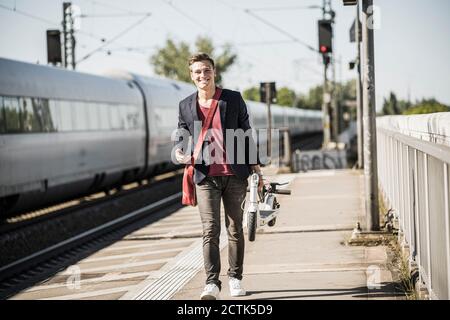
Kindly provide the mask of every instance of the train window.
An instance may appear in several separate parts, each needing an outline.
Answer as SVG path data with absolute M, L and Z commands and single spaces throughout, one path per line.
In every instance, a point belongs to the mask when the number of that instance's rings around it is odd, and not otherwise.
M 87 105 L 81 102 L 72 102 L 72 106 L 74 114 L 74 129 L 78 131 L 84 131 L 89 130 L 89 120 L 87 114 Z
M 40 124 L 41 130 L 37 130 L 43 132 L 50 132 L 54 131 L 53 129 L 53 125 L 52 120 L 50 115 L 50 111 L 48 101 L 48 99 L 34 98 L 32 99 L 32 103 L 34 114 L 34 116 Z
M 37 118 L 36 119 L 34 111 L 33 109 L 32 102 L 30 98 L 20 98 L 21 115 L 22 126 L 23 132 L 40 132 L 41 130 L 41 125 Z
M 48 99 L 42 99 L 41 101 L 42 111 L 42 115 L 44 132 L 53 132 L 55 131 L 55 127 L 52 119 L 51 114 L 50 108 L 49 101 Z
M 50 114 L 52 121 L 54 131 L 61 131 L 61 117 L 60 102 L 57 100 L 50 100 L 49 103 Z
M 70 102 L 66 101 L 60 101 L 60 107 L 61 127 L 61 131 L 69 131 L 73 130 L 72 115 L 72 107 Z
M 125 124 L 125 125 L 124 129 L 131 130 L 136 128 L 136 113 L 133 105 L 126 105 L 121 107 L 123 113 L 123 117 Z
M 117 105 L 119 106 L 116 106 L 118 114 L 119 112 L 120 124 L 119 128 L 120 130 L 124 130 L 128 129 L 127 118 L 127 106 L 122 105 Z
M 131 128 L 135 129 L 139 129 L 141 126 L 141 121 L 142 119 L 140 115 L 140 111 L 138 106 L 132 105 L 130 107 L 130 112 L 129 117 L 131 124 Z
M 52 100 L 37 98 L 23 98 L 0 97 L 0 133 L 17 133 L 73 131 L 104 130 L 133 130 L 142 127 L 143 123 L 143 119 L 138 106 L 134 105 L 120 105 L 101 103 L 91 103 L 76 101 Z
M 100 103 L 97 103 L 96 106 L 98 110 L 99 122 L 99 129 L 102 130 L 110 130 L 110 122 L 109 117 L 108 106 L 104 104 Z
M 109 113 L 110 117 L 111 129 L 114 130 L 121 129 L 121 121 L 120 106 L 114 105 L 108 105 Z
M 0 96 L 0 133 L 4 133 L 6 131 L 5 126 L 5 119 L 3 103 L 3 98 L 4 97 Z
M 21 117 L 19 103 L 18 98 L 14 98 L 6 97 L 4 99 L 4 107 L 6 123 L 6 131 L 9 133 L 19 133 L 22 131 L 21 128 Z
M 99 117 L 98 112 L 99 114 L 99 109 L 95 103 L 86 103 L 87 112 L 87 116 L 89 120 L 89 126 L 90 130 L 98 130 L 99 128 Z

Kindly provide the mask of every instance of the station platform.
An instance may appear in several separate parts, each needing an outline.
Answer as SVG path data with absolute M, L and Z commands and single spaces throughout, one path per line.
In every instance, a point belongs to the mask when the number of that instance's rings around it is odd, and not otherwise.
M 404 299 L 404 294 L 395 292 L 392 277 L 388 267 L 391 260 L 388 248 L 384 246 L 349 246 L 347 243 L 357 222 L 364 226 L 364 200 L 362 172 L 349 170 L 314 171 L 309 173 L 279 174 L 264 168 L 264 173 L 270 182 L 289 182 L 288 189 L 292 190 L 292 195 L 276 195 L 282 207 L 274 227 L 265 226 L 258 230 L 255 242 L 248 242 L 246 233 L 243 286 L 248 291 L 246 296 L 235 298 L 230 297 L 226 272 L 228 268 L 227 237 L 223 219 L 220 245 L 222 268 L 220 278 L 223 284 L 220 300 L 287 299 L 338 299 L 342 300 L 361 299 Z M 205 277 L 202 252 L 202 229 L 197 207 L 177 207 L 169 214 L 162 212 L 156 217 L 122 237 L 84 257 L 66 269 L 62 269 L 47 279 L 14 295 L 9 299 L 20 300 L 24 299 L 75 300 L 83 299 L 96 300 L 198 300 L 204 286 Z
M 287 188 L 293 191 L 291 196 L 277 195 L 282 208 L 274 227 L 265 226 L 257 233 L 255 242 L 250 242 L 246 239 L 243 286 L 247 291 L 247 296 L 232 298 L 229 294 L 228 279 L 226 274 L 228 267 L 225 227 L 222 223 L 221 252 L 221 272 L 222 290 L 219 299 L 346 299 L 402 299 L 401 295 L 395 293 L 391 273 L 388 269 L 388 256 L 385 246 L 348 246 L 345 241 L 350 238 L 357 221 L 364 227 L 364 184 L 362 172 L 351 170 L 315 171 L 308 173 L 274 175 L 264 172 L 269 181 L 290 182 Z M 204 285 L 205 275 L 202 264 L 197 273 L 170 298 L 174 299 L 198 300 Z

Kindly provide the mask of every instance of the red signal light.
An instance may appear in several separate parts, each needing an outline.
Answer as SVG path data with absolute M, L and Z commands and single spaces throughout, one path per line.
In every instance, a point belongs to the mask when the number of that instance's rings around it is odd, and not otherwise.
M 328 52 L 328 48 L 326 46 L 322 45 L 321 47 L 320 45 L 320 52 L 323 53 L 327 53 Z

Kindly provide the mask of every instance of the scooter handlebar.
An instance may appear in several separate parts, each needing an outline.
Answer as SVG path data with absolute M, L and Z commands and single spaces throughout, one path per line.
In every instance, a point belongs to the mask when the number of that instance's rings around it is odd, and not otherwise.
M 284 189 L 280 189 L 275 191 L 276 194 L 289 195 L 291 194 L 291 190 Z

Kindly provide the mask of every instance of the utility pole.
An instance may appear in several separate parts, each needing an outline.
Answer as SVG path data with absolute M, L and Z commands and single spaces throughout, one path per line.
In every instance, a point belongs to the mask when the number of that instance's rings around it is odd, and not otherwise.
M 322 20 L 319 21 L 319 51 L 322 55 L 324 67 L 323 101 L 322 102 L 323 124 L 323 141 L 322 148 L 327 149 L 332 138 L 331 135 L 330 112 L 332 99 L 330 89 L 328 77 L 328 68 L 331 60 L 333 34 L 332 30 L 332 26 L 334 19 L 334 13 L 331 9 L 331 0 L 323 0 L 322 11 L 323 15 Z
M 357 165 L 359 169 L 364 168 L 364 164 L 363 159 L 364 159 L 363 146 L 363 132 L 362 113 L 363 109 L 362 98 L 362 90 L 361 67 L 361 51 L 360 36 L 361 32 L 360 17 L 360 6 L 359 1 L 356 6 L 355 36 L 355 41 L 357 45 L 357 81 L 356 85 L 357 97 L 356 101 L 357 121 L 357 140 L 358 160 Z
M 332 66 L 332 80 L 331 99 L 332 121 L 332 141 L 337 142 L 338 142 L 339 128 L 339 116 L 337 99 L 336 80 L 336 65 L 335 56 L 333 52 L 332 54 L 331 60 Z
M 373 0 L 344 0 L 343 1 L 344 6 L 352 6 L 357 5 L 362 1 L 362 38 L 363 46 L 364 66 L 362 95 L 363 105 L 363 117 L 364 139 L 363 143 L 364 149 L 364 171 L 366 200 L 365 202 L 367 226 L 368 231 L 380 231 L 379 218 L 378 191 L 377 156 L 376 117 L 375 84 L 374 39 L 374 13 Z M 356 32 L 358 40 L 360 36 Z
M 332 86 L 330 92 L 331 101 L 332 123 L 331 127 L 332 131 L 331 136 L 331 140 L 338 143 L 339 125 L 339 116 L 337 99 L 336 80 L 336 67 L 335 54 L 333 49 L 331 55 L 331 59 L 330 59 L 332 66 Z M 326 13 L 328 13 L 331 21 L 332 25 L 334 25 L 335 13 L 332 9 L 332 4 L 331 0 L 327 0 L 326 3 L 327 8 Z M 331 35 L 332 39 L 334 39 L 334 29 L 333 27 Z M 334 41 L 331 42 L 334 44 Z
M 268 129 L 267 140 L 267 149 L 268 147 L 267 154 L 269 159 L 269 163 L 272 164 L 272 156 L 271 152 L 272 146 L 272 135 L 271 137 L 272 129 L 271 104 L 276 98 L 276 82 L 260 82 L 260 101 L 267 103 L 267 125 Z
M 331 141 L 330 124 L 330 117 L 329 110 L 330 96 L 328 86 L 328 76 L 327 78 L 329 60 L 329 56 L 323 55 L 324 63 L 324 73 L 323 96 L 322 108 L 323 118 L 323 143 L 322 148 L 326 149 Z
M 72 13 L 72 4 L 69 2 L 63 2 L 63 19 L 62 23 L 63 31 L 64 65 L 65 69 L 69 67 L 69 61 L 74 71 L 76 67 L 75 53 L 75 49 L 76 43 L 74 35 L 74 21 Z
M 366 202 L 366 209 L 367 229 L 370 231 L 376 231 L 380 230 L 379 219 L 378 190 L 377 157 L 376 117 L 375 85 L 374 40 L 373 11 L 373 0 L 362 0 L 363 23 L 362 26 L 363 50 L 364 56 L 363 114 L 364 138 L 364 166 L 365 180 Z
M 265 90 L 267 107 L 267 111 L 268 121 L 267 119 L 268 125 L 268 153 L 269 161 L 271 164 L 271 151 L 272 147 L 271 134 L 272 127 L 271 108 L 271 99 L 272 101 L 271 92 L 271 84 L 269 83 L 265 83 Z

